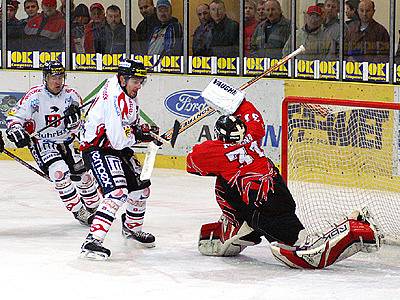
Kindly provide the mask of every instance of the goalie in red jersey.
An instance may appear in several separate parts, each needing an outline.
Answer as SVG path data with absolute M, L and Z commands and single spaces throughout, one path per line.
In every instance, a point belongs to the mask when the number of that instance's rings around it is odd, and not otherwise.
M 200 252 L 205 255 L 222 256 L 235 256 L 248 246 L 259 244 L 264 236 L 270 243 L 271 251 L 276 259 L 293 268 L 323 268 L 361 251 L 370 252 L 379 250 L 381 242 L 381 237 L 367 209 L 356 211 L 348 218 L 317 236 L 309 236 L 295 213 L 296 204 L 279 171 L 260 147 L 261 141 L 265 134 L 265 125 L 262 117 L 256 108 L 241 95 L 232 107 L 229 94 L 226 101 L 222 101 L 223 93 L 216 88 L 216 84 L 210 88 L 212 81 L 203 94 L 207 103 L 218 111 L 230 114 L 220 116 L 215 125 L 216 140 L 209 140 L 194 146 L 187 158 L 187 171 L 195 175 L 216 177 L 215 191 L 216 199 L 222 211 L 222 216 L 218 222 L 202 225 L 198 247 Z M 217 100 L 212 100 L 213 94 Z M 227 90 L 226 84 L 222 87 Z

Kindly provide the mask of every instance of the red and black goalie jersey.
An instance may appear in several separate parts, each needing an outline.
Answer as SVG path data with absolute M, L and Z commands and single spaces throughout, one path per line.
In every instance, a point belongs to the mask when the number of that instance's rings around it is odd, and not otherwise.
M 234 114 L 240 118 L 246 125 L 247 130 L 244 140 L 238 144 L 227 144 L 219 140 L 211 140 L 203 142 L 194 146 L 192 152 L 188 154 L 187 161 L 187 172 L 203 176 L 217 176 L 216 191 L 220 185 L 219 183 L 224 182 L 224 186 L 228 185 L 231 189 L 239 193 L 241 199 L 247 206 L 250 203 L 256 206 L 260 205 L 266 199 L 268 191 L 273 189 L 273 179 L 276 175 L 277 171 L 272 162 L 265 156 L 264 151 L 260 148 L 262 139 L 265 134 L 265 125 L 262 117 L 254 105 L 244 99 L 242 103 Z M 252 196 L 256 190 L 256 197 Z M 221 207 L 222 203 L 217 199 Z

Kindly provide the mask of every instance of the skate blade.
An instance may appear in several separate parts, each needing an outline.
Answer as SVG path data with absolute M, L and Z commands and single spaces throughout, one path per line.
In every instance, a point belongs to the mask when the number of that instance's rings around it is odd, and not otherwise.
M 96 252 L 92 251 L 82 250 L 79 256 L 79 258 L 84 259 L 92 260 L 103 261 L 107 260 L 109 257 L 107 254 L 103 253 Z
M 154 248 L 156 246 L 155 243 L 156 242 L 148 243 L 143 243 L 131 237 L 123 235 L 123 237 L 125 241 L 125 245 L 129 245 L 138 246 L 142 248 Z

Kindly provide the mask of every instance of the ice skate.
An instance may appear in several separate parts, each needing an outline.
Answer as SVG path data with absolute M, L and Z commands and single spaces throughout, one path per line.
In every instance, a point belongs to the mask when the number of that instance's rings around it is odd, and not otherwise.
M 133 240 L 146 247 L 149 248 L 155 247 L 155 238 L 151 233 L 147 233 L 142 231 L 132 231 L 125 225 L 126 215 L 125 213 L 121 215 L 122 223 L 122 235 L 128 240 Z
M 112 252 L 108 249 L 102 246 L 102 242 L 96 239 L 90 234 L 89 234 L 81 247 L 81 251 L 80 256 L 82 258 L 96 260 L 106 260 L 110 257 L 111 253 Z

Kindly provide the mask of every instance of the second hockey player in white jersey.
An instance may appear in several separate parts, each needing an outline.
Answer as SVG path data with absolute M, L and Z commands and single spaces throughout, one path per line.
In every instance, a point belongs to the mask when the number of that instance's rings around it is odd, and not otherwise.
M 102 190 L 104 197 L 96 213 L 89 233 L 81 248 L 81 254 L 82 258 L 101 259 L 107 259 L 111 254 L 110 250 L 101 246 L 116 216 L 117 210 L 126 202 L 126 211 L 122 216 L 122 235 L 128 239 L 136 241 L 147 247 L 154 247 L 155 238 L 152 234 L 143 232 L 142 228 L 146 205 L 146 200 L 149 196 L 150 190 L 150 180 L 140 181 L 141 166 L 135 157 L 131 147 L 138 143 L 152 141 L 151 132 L 158 134 L 158 127 L 139 123 L 139 106 L 137 94 L 146 78 L 147 72 L 143 64 L 139 61 L 127 59 L 120 62 L 117 74 L 108 80 L 95 99 L 86 116 L 81 138 L 81 149 L 85 163 L 93 172 Z
M 72 212 L 75 218 L 84 225 L 89 225 L 100 199 L 97 189 L 97 183 L 91 174 L 86 170 L 79 152 L 74 149 L 73 144 L 80 126 L 80 107 L 82 100 L 76 90 L 64 85 L 65 79 L 65 69 L 59 61 L 47 61 L 43 69 L 43 84 L 31 88 L 10 112 L 7 118 L 7 136 L 19 149 L 28 146 L 31 153 L 41 170 L 49 175 L 65 207 Z M 60 118 L 64 113 L 66 117 L 39 133 L 35 134 L 32 140 L 30 135 Z

